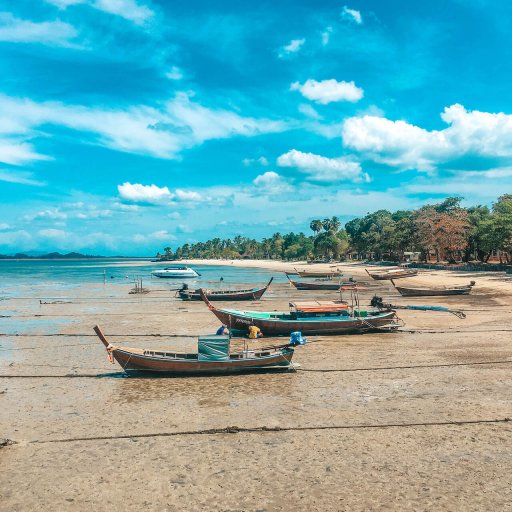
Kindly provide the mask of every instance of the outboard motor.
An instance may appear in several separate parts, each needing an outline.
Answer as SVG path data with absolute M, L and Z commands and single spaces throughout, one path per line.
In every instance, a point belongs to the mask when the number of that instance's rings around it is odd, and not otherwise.
M 371 300 L 370 304 L 372 307 L 379 308 L 384 308 L 383 300 L 382 297 L 380 297 L 376 295 L 374 295 L 374 296 Z
M 300 331 L 296 331 L 291 333 L 290 337 L 290 341 L 289 345 L 292 346 L 305 345 L 307 341 L 308 340 L 304 337 Z

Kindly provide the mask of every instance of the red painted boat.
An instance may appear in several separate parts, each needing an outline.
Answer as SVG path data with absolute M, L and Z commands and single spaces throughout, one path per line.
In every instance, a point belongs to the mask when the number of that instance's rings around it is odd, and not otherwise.
M 230 332 L 240 332 L 247 333 L 249 326 L 254 325 L 258 327 L 264 335 L 289 335 L 293 332 L 298 331 L 305 335 L 312 334 L 338 334 L 361 333 L 376 330 L 392 330 L 399 327 L 395 312 L 391 310 L 386 311 L 354 309 L 348 308 L 346 304 L 338 307 L 328 307 L 324 304 L 320 303 L 312 310 L 307 311 L 298 304 L 291 303 L 293 311 L 287 312 L 275 312 L 245 311 L 223 308 L 217 308 L 209 302 L 206 296 L 202 294 L 203 300 L 215 316 L 225 325 L 229 328 Z

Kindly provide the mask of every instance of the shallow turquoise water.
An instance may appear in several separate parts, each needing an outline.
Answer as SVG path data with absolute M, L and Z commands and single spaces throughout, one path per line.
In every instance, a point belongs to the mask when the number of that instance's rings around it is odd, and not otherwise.
M 230 284 L 248 285 L 250 287 L 266 283 L 273 275 L 275 282 L 286 282 L 286 276 L 281 272 L 273 272 L 263 269 L 241 268 L 230 266 L 211 266 L 197 265 L 192 267 L 201 275 L 195 279 L 159 279 L 151 276 L 151 271 L 163 267 L 148 260 L 110 259 L 79 260 L 78 261 L 60 260 L 0 260 L 0 299 L 20 296 L 43 297 L 47 295 L 54 297 L 59 295 L 64 297 L 72 289 L 83 284 L 102 284 L 104 280 L 111 284 L 125 284 L 141 278 L 146 285 L 150 281 L 163 286 L 178 287 L 185 281 L 191 287 L 225 287 Z M 139 264 L 133 267 L 135 261 Z

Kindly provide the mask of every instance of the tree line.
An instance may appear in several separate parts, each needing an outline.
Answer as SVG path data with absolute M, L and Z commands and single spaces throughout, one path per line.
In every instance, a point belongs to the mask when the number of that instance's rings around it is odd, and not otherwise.
M 239 235 L 231 239 L 214 238 L 208 241 L 182 245 L 173 252 L 170 247 L 166 247 L 163 254 L 157 254 L 157 258 L 168 259 L 179 259 L 183 258 L 232 259 L 241 258 L 294 260 L 303 259 L 342 260 L 347 258 L 381 260 L 385 259 L 400 262 L 406 260 L 409 253 L 418 253 L 421 261 L 432 259 L 453 263 L 474 261 L 487 262 L 492 255 L 499 255 L 500 262 L 511 263 L 512 245 L 512 193 L 498 198 L 491 208 L 485 206 L 461 207 L 461 197 L 450 197 L 439 203 L 426 205 L 416 210 L 402 210 L 396 211 L 380 210 L 347 222 L 343 228 L 338 217 L 312 220 L 309 227 L 314 234 L 296 233 L 282 234 L 278 232 L 260 241 Z

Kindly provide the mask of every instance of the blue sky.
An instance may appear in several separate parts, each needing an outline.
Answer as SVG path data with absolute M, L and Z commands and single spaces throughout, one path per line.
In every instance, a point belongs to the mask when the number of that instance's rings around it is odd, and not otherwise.
M 512 192 L 512 36 L 509 29 L 512 3 L 454 0 L 421 2 L 399 1 L 279 1 L 49 0 L 0 1 L 0 253 L 36 250 L 70 250 L 106 254 L 151 255 L 165 246 L 239 234 L 260 238 L 276 231 L 308 231 L 310 219 L 336 215 L 345 221 L 373 210 L 414 208 L 449 195 L 463 195 L 466 204 L 490 204 L 499 195 Z

